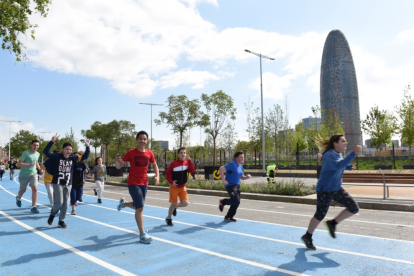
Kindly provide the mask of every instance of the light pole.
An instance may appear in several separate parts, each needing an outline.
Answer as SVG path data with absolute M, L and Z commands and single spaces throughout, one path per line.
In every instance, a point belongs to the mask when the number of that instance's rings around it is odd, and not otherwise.
M 42 138 L 44 142 L 44 134 L 47 133 L 52 133 L 50 132 L 36 132 L 39 133 L 43 134 L 42 137 Z M 42 155 L 42 165 L 43 163 L 43 153 Z
M 9 162 L 11 157 L 10 155 L 11 141 L 10 137 L 10 133 L 11 123 L 13 122 L 20 122 L 22 121 L 18 121 L 4 120 L 0 120 L 3 122 L 8 122 L 10 123 L 9 126 L 9 154 L 8 156 Z
M 150 118 L 151 122 L 150 120 L 151 124 L 151 131 L 150 146 L 151 151 L 152 149 L 152 106 L 162 106 L 163 104 L 147 103 L 140 103 L 138 104 L 146 105 L 150 105 L 151 107 L 151 120 Z
M 260 58 L 260 67 L 261 95 L 261 105 L 262 133 L 262 161 L 263 177 L 266 177 L 267 175 L 265 167 L 265 144 L 264 125 L 263 106 L 263 94 L 262 75 L 262 58 L 265 58 L 270 60 L 274 60 L 276 59 L 257 53 L 253 52 L 249 50 L 245 49 L 245 52 L 247 52 L 257 56 Z

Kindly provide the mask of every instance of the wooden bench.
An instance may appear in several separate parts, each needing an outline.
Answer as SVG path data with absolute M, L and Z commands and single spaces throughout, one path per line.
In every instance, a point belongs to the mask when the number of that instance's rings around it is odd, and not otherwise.
M 389 195 L 389 187 L 414 187 L 414 174 L 396 174 L 376 173 L 378 174 L 372 173 L 373 174 L 367 173 L 356 173 L 354 174 L 348 173 L 343 175 L 343 181 L 342 185 L 367 186 L 383 186 L 384 193 L 382 198 L 386 199 Z

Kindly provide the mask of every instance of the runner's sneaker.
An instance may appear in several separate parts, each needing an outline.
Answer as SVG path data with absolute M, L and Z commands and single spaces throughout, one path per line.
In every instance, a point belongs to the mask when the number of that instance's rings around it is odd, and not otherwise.
M 224 217 L 224 221 L 231 222 L 237 222 L 237 220 L 233 218 Z
M 97 203 L 101 204 L 102 203 L 101 199 L 98 199 Z
M 94 188 L 94 192 L 95 196 L 97 196 L 97 192 L 96 188 Z
M 332 222 L 329 220 L 325 221 L 324 223 L 329 233 L 332 238 L 336 238 L 335 232 L 336 228 L 333 224 L 332 226 Z
M 222 200 L 219 200 L 219 209 L 222 213 L 223 212 L 224 206 L 222 203 Z
M 303 235 L 301 238 L 302 241 L 308 250 L 316 250 L 316 248 L 313 244 L 313 239 L 311 238 L 307 238 L 306 235 Z
M 67 227 L 67 226 L 64 221 L 59 221 L 58 224 L 58 226 L 64 229 L 68 228 Z
M 167 225 L 169 226 L 173 226 L 175 224 L 172 223 L 172 219 L 170 219 L 166 218 L 165 220 Z
M 83 202 L 82 199 L 79 199 L 79 202 Z
M 76 215 L 76 210 L 72 210 L 71 213 L 71 215 Z
M 31 213 L 39 213 L 38 209 L 35 207 L 34 206 L 31 210 Z
M 118 212 L 119 211 L 123 208 L 124 208 L 124 203 L 126 202 L 124 197 L 122 197 L 119 201 L 119 203 L 117 207 Z
M 175 208 L 172 214 L 174 215 L 172 216 L 176 216 L 177 215 L 177 211 L 176 208 Z
M 140 237 L 140 242 L 149 244 L 152 240 L 152 237 L 151 237 L 145 232 L 141 234 Z
M 21 207 L 21 200 L 17 198 L 19 197 L 16 196 L 16 205 L 19 207 Z
M 52 225 L 54 218 L 54 216 L 52 215 L 50 215 L 47 222 L 48 222 L 49 225 Z

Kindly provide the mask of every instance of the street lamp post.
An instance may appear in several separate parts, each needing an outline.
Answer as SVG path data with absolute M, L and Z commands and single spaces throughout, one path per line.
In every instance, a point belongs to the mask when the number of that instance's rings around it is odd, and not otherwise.
M 151 124 L 151 135 L 150 144 L 150 148 L 152 151 L 152 106 L 162 106 L 163 104 L 147 103 L 140 103 L 138 104 L 149 105 L 151 106 L 151 122 L 150 120 Z
M 50 132 L 38 132 L 36 133 L 41 133 L 42 134 L 42 138 L 44 141 L 44 134 L 47 133 L 52 133 Z M 43 153 L 42 155 L 42 165 L 43 163 Z
M 10 137 L 10 133 L 11 123 L 13 122 L 20 122 L 22 121 L 18 121 L 4 120 L 0 120 L 3 122 L 8 122 L 10 123 L 9 126 L 9 151 L 8 160 L 10 161 L 11 156 L 10 155 L 11 141 Z
M 262 134 L 262 161 L 263 177 L 267 177 L 267 173 L 265 167 L 265 144 L 264 125 L 263 105 L 263 94 L 262 75 L 262 58 L 265 58 L 270 60 L 274 60 L 276 59 L 267 56 L 261 55 L 263 54 L 256 53 L 246 49 L 245 52 L 247 52 L 257 56 L 260 58 L 260 77 L 261 85 L 260 83 L 261 89 L 261 106 Z

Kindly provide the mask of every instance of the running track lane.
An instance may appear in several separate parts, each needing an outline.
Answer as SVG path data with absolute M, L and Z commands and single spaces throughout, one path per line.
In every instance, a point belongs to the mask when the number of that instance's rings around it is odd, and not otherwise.
M 116 211 L 117 200 L 103 199 L 103 205 L 86 203 L 96 201 L 96 197 L 84 196 L 85 204 L 79 204 L 77 208 L 78 216 L 65 216 L 68 229 L 64 230 L 56 227 L 57 217 L 53 226 L 47 225 L 46 221 L 49 213 L 47 196 L 43 185 L 39 185 L 39 205 L 40 214 L 30 214 L 31 193 L 29 188 L 25 194 L 22 208 L 16 207 L 14 196 L 18 192 L 19 185 L 8 180 L 1 183 L 0 196 L 1 223 L 7 227 L 0 231 L 0 238 L 5 241 L 5 247 L 12 250 L 1 256 L 0 274 L 6 273 L 44 271 L 46 275 L 51 272 L 59 274 L 74 274 L 74 269 L 83 274 L 97 272 L 106 275 L 112 275 L 115 271 L 122 275 L 126 273 L 153 275 L 178 275 L 189 274 L 206 275 L 222 271 L 227 275 L 316 275 L 326 274 L 337 275 L 388 275 L 392 274 L 413 275 L 414 268 L 413 257 L 414 243 L 342 234 L 335 240 L 331 239 L 325 231 L 319 231 L 314 235 L 318 237 L 318 251 L 306 251 L 299 239 L 305 229 L 272 224 L 240 220 L 236 223 L 224 223 L 221 216 L 214 216 L 183 211 L 179 210 L 174 227 L 166 227 L 164 220 L 167 209 L 153 206 L 145 206 L 145 226 L 154 238 L 152 245 L 138 243 L 137 229 L 132 209 L 125 209 L 121 212 Z M 86 258 L 58 245 L 50 239 L 54 239 L 94 258 Z M 11 221 L 10 216 L 48 237 L 42 237 Z M 49 258 L 55 259 L 54 266 L 48 267 L 45 262 L 50 264 Z M 106 268 L 105 264 L 112 266 L 113 270 Z M 55 270 L 58 263 L 63 268 Z M 25 242 L 18 242 L 24 237 Z

